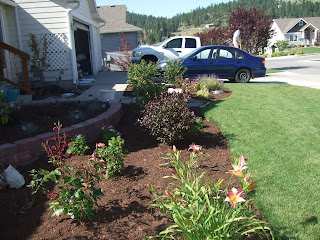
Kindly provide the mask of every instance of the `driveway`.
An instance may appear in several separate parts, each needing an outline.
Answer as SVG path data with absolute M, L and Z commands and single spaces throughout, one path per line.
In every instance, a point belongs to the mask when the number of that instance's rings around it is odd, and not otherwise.
M 282 57 L 270 58 L 266 58 L 266 65 L 265 63 L 267 69 L 273 69 L 282 71 L 283 72 L 273 73 L 267 74 L 267 76 L 263 78 L 257 78 L 250 81 L 250 82 L 254 82 L 275 83 L 282 83 L 294 85 L 303 86 L 320 89 L 320 55 L 318 54 L 316 55 L 288 56 Z

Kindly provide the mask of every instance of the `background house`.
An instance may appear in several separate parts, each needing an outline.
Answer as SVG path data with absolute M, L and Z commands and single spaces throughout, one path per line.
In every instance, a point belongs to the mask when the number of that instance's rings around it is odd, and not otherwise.
M 273 37 L 269 40 L 268 49 L 268 53 L 272 53 L 272 49 L 276 48 L 276 42 L 280 40 L 288 40 L 290 45 L 303 45 L 307 46 L 310 45 L 314 45 L 315 42 L 319 33 L 320 25 L 320 17 L 307 17 L 305 18 L 296 18 L 274 19 L 271 27 L 275 32 Z
M 27 53 L 33 56 L 28 45 L 30 32 L 35 34 L 38 39 L 45 37 L 50 42 L 47 53 L 47 57 L 49 66 L 45 72 L 45 78 L 55 77 L 60 78 L 62 87 L 71 87 L 78 82 L 78 75 L 77 60 L 80 56 L 86 64 L 86 71 L 90 74 L 94 74 L 102 69 L 102 61 L 100 35 L 100 26 L 105 22 L 97 13 L 95 0 L 32 0 L 28 1 L 22 0 L 0 0 L 0 19 L 1 29 L 0 36 L 2 41 Z
M 129 43 L 130 50 L 136 48 L 139 44 L 138 38 L 138 34 L 143 31 L 142 29 L 127 23 L 126 22 L 126 14 L 127 12 L 126 5 L 114 5 L 110 6 L 102 6 L 98 7 L 98 12 L 101 17 L 106 21 L 106 24 L 100 28 L 102 54 L 105 55 L 106 53 L 110 56 L 115 57 L 119 55 L 118 51 L 121 43 L 120 39 L 122 34 L 126 38 Z

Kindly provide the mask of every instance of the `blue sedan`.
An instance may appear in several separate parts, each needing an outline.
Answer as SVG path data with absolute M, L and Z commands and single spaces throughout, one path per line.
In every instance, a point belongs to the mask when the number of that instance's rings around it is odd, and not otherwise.
M 228 46 L 213 45 L 211 46 L 204 46 L 196 49 L 178 60 L 181 60 L 181 65 L 187 67 L 187 75 L 190 77 L 205 74 L 214 74 L 223 79 L 227 79 L 241 83 L 247 83 L 252 78 L 266 76 L 265 59 L 261 57 L 254 56 L 240 49 Z M 170 64 L 170 61 L 163 61 L 157 64 L 161 67 L 159 68 L 165 69 L 166 65 Z

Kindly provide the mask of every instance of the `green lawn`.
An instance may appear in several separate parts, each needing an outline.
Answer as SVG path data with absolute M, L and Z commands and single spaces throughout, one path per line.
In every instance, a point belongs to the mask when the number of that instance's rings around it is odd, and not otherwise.
M 234 84 L 230 83 L 225 86 L 233 91 L 231 96 L 224 100 L 212 103 L 204 109 L 205 116 L 219 126 L 229 142 L 233 156 L 237 157 L 242 153 L 249 158 L 248 165 L 251 172 L 258 183 L 258 189 L 252 197 L 255 205 L 264 216 L 275 231 L 277 239 L 320 239 L 320 112 L 320 90 L 281 84 Z
M 303 51 L 303 54 L 319 54 L 320 52 L 320 47 L 303 47 L 298 49 Z

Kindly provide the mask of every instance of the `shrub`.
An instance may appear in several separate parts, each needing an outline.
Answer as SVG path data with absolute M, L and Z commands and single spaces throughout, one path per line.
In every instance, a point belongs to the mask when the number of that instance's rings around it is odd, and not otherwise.
M 276 52 L 271 55 L 273 57 L 277 57 L 286 56 L 289 54 L 282 52 Z
M 209 91 L 207 90 L 209 89 L 200 89 L 200 90 L 196 92 L 196 96 L 203 99 L 210 99 L 211 97 L 211 95 Z
M 154 187 L 150 188 L 151 193 L 155 195 L 154 206 L 159 207 L 162 212 L 171 218 L 174 224 L 168 227 L 158 235 L 153 237 L 164 239 L 184 239 L 188 240 L 209 239 L 247 239 L 250 233 L 257 234 L 248 238 L 255 237 L 254 239 L 268 239 L 268 230 L 273 238 L 273 235 L 269 227 L 258 219 L 249 207 L 250 201 L 246 201 L 242 196 L 243 192 L 251 190 L 248 188 L 238 191 L 235 187 L 228 191 L 228 188 L 231 184 L 231 180 L 225 189 L 222 185 L 223 179 L 211 184 L 205 180 L 205 172 L 199 174 L 199 158 L 202 153 L 202 147 L 198 145 L 192 144 L 188 150 L 192 150 L 189 161 L 181 159 L 181 152 L 173 146 L 173 154 L 167 154 L 165 158 L 170 160 L 169 164 L 172 175 L 165 178 L 172 178 L 174 182 L 169 184 L 163 195 L 158 195 Z M 246 168 L 243 161 L 236 166 L 239 174 Z M 250 177 L 245 176 L 245 181 L 250 182 Z M 242 155 L 241 160 L 245 160 Z
M 128 79 L 127 83 L 133 85 L 133 92 L 136 97 L 136 101 L 138 106 L 142 107 L 151 99 L 155 96 L 159 95 L 166 87 L 161 84 L 154 83 L 155 77 L 159 75 L 159 70 L 158 66 L 151 62 L 147 63 L 143 59 L 140 64 L 135 64 L 131 65 L 128 71 Z
M 304 53 L 303 50 L 300 49 L 296 51 L 296 54 L 303 54 Z
M 123 160 L 125 150 L 124 149 L 124 140 L 119 136 L 115 137 L 112 137 L 108 142 L 108 146 L 103 143 L 96 144 L 96 149 L 92 155 L 92 159 L 98 163 L 100 167 L 100 173 L 102 169 L 104 173 L 104 174 L 107 179 L 111 178 L 122 173 L 124 166 L 124 158 Z
M 271 56 L 268 54 L 262 54 L 261 57 L 265 58 L 269 58 Z
M 167 63 L 167 65 L 164 71 L 164 74 L 165 82 L 169 84 L 173 84 L 175 83 L 177 79 L 182 79 L 184 76 L 187 70 L 187 68 L 183 66 L 182 65 L 182 61 L 180 60 L 168 60 Z
M 98 174 L 98 166 L 97 162 L 90 158 L 87 163 L 76 168 L 73 168 L 66 163 L 66 160 L 71 157 L 67 152 L 68 146 L 67 135 L 61 133 L 62 125 L 59 123 L 55 124 L 54 131 L 57 131 L 57 136 L 49 139 L 44 143 L 42 144 L 47 154 L 50 163 L 52 163 L 55 168 L 54 170 L 50 171 L 42 169 L 38 170 L 33 169 L 30 172 L 32 179 L 28 187 L 32 188 L 32 194 L 35 194 L 39 191 L 46 194 L 51 200 L 49 207 L 52 211 L 52 216 L 58 216 L 62 214 L 71 216 L 71 218 L 85 218 L 94 217 L 98 199 L 103 195 L 100 188 L 96 186 L 99 182 L 101 178 Z M 49 180 L 57 184 L 57 190 L 53 191 L 49 191 L 45 185 Z
M 278 46 L 279 51 L 283 51 L 284 50 L 288 47 L 289 43 L 289 40 L 278 40 L 276 43 L 277 48 Z
M 211 91 L 220 90 L 222 87 L 223 83 L 216 75 L 212 74 L 210 75 L 202 75 L 197 78 L 194 82 L 195 86 L 194 87 L 196 91 L 198 91 L 202 89 L 206 89 L 210 92 Z
M 295 55 L 296 53 L 296 51 L 295 50 L 291 50 L 289 53 L 289 55 Z
M 115 137 L 120 136 L 120 133 L 116 131 L 116 130 L 111 124 L 109 127 L 105 127 L 105 126 L 101 129 L 103 130 L 102 135 L 102 139 L 103 143 L 107 144 L 109 140 L 111 140 L 112 137 Z
M 196 125 L 196 118 L 192 112 L 191 113 L 187 105 L 188 100 L 188 96 L 185 94 L 173 93 L 171 94 L 167 93 L 163 93 L 158 97 L 151 101 L 147 104 L 142 112 L 143 116 L 142 118 L 138 120 L 139 124 L 149 130 L 151 135 L 155 136 L 161 142 L 171 143 L 189 133 L 194 125 Z
M 69 144 L 69 148 L 67 149 L 67 153 L 73 155 L 84 155 L 86 151 L 90 149 L 88 145 L 87 144 L 85 137 L 80 134 L 79 133 L 76 137 L 72 138 L 71 142 Z
M 120 46 L 118 50 L 118 52 L 122 53 L 125 56 L 123 57 L 119 57 L 116 59 L 113 58 L 113 63 L 117 66 L 123 71 L 127 71 L 130 68 L 131 64 L 131 58 L 130 45 L 131 45 L 122 32 L 120 35 Z

